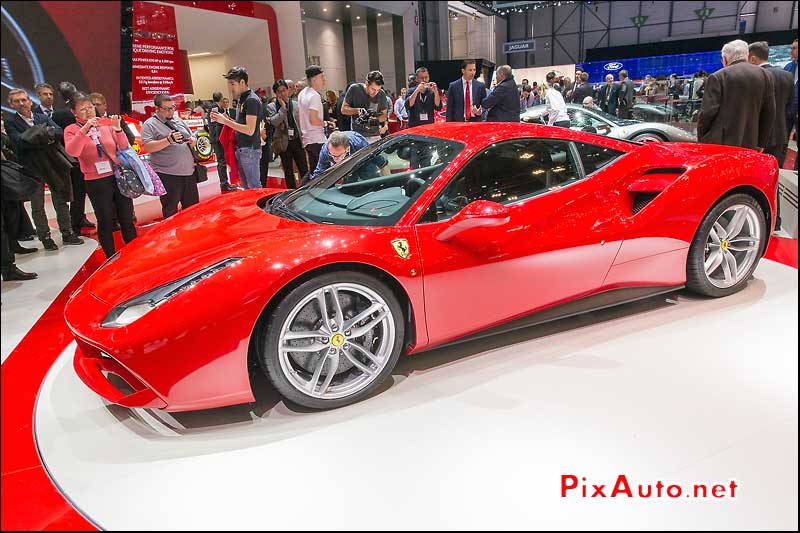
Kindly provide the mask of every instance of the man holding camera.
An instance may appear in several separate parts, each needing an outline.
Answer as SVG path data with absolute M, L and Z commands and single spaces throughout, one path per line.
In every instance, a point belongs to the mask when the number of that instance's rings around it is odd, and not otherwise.
M 408 126 L 409 128 L 425 124 L 434 124 L 435 116 L 434 112 L 442 109 L 441 97 L 436 82 L 429 82 L 430 76 L 426 67 L 421 67 L 416 70 L 416 85 L 408 88 L 411 93 L 406 100 L 406 108 L 408 111 Z
M 143 123 L 141 133 L 142 145 L 150 156 L 150 165 L 156 171 L 166 190 L 166 194 L 160 197 L 163 218 L 166 219 L 178 212 L 178 203 L 184 209 L 199 202 L 199 194 L 195 172 L 195 163 L 191 148 L 197 143 L 188 127 L 180 118 L 175 116 L 176 106 L 169 95 L 161 94 L 154 97 L 155 113 Z
M 342 114 L 358 116 L 352 120 L 352 130 L 364 136 L 370 144 L 380 140 L 382 134 L 388 130 L 387 119 L 388 113 L 388 102 L 382 90 L 384 83 L 382 72 L 376 70 L 371 72 L 367 75 L 365 83 L 352 85 L 346 93 L 342 109 Z

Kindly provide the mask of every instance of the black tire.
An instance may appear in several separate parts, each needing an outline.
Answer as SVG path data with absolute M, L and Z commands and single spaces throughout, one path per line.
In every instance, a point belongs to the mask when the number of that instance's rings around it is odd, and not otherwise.
M 385 283 L 365 273 L 353 271 L 341 271 L 328 273 L 308 280 L 291 290 L 276 307 L 266 322 L 264 339 L 260 357 L 261 366 L 269 381 L 282 396 L 293 403 L 312 409 L 333 409 L 359 402 L 375 391 L 391 374 L 403 350 L 405 334 L 405 321 L 401 305 L 391 289 Z M 385 366 L 374 381 L 365 388 L 349 396 L 335 399 L 323 399 L 313 397 L 297 389 L 285 376 L 280 365 L 278 349 L 281 329 L 292 310 L 305 296 L 327 285 L 346 282 L 355 283 L 366 286 L 379 294 L 390 308 L 394 320 L 395 336 L 392 352 Z
M 687 260 L 687 276 L 686 288 L 701 295 L 712 297 L 723 297 L 736 293 L 745 287 L 749 278 L 757 267 L 770 233 L 767 227 L 765 215 L 759 203 L 751 196 L 747 194 L 735 194 L 724 198 L 713 207 L 703 220 L 697 231 L 691 244 Z M 723 288 L 717 287 L 710 282 L 705 271 L 705 247 L 712 227 L 719 217 L 730 207 L 739 204 L 746 205 L 754 209 L 757 215 L 763 237 L 760 244 L 760 248 L 756 259 L 746 275 L 737 283 L 731 287 Z

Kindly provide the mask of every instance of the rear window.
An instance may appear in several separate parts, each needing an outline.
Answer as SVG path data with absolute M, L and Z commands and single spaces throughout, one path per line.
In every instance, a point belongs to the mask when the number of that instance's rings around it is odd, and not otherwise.
M 625 154 L 619 151 L 604 147 L 587 143 L 575 142 L 575 146 L 581 159 L 583 165 L 584 171 L 587 176 L 603 168 Z

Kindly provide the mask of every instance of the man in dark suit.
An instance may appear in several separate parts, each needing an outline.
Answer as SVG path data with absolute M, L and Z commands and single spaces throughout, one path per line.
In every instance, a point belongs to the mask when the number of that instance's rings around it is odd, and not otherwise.
M 34 90 L 40 103 L 32 108 L 33 113 L 43 114 L 51 118 L 55 110 L 54 107 L 54 94 L 53 87 L 46 83 L 39 83 L 34 86 Z
M 482 105 L 477 111 L 482 113 L 484 108 L 488 110 L 486 122 L 520 122 L 520 113 L 519 94 L 512 73 L 512 68 L 508 65 L 501 65 L 497 70 L 495 75 L 497 83 L 493 91 L 483 100 Z
M 705 90 L 697 125 L 698 142 L 736 146 L 761 150 L 767 146 L 775 119 L 775 100 L 772 78 L 766 70 L 747 63 L 749 52 L 747 43 L 741 40 L 735 40 L 726 44 L 722 50 L 723 68 L 709 76 L 704 84 Z
M 618 106 L 617 113 L 620 118 L 629 119 L 632 117 L 632 111 L 635 101 L 635 87 L 633 82 L 629 78 L 627 70 L 621 70 L 619 73 L 619 83 Z
M 467 121 L 476 122 L 481 121 L 481 114 L 477 112 L 486 96 L 486 86 L 480 81 L 474 79 L 476 71 L 476 64 L 474 60 L 467 59 L 461 62 L 462 78 L 451 83 L 447 91 L 447 101 L 446 118 L 447 122 L 463 122 Z M 468 101 L 469 105 L 465 106 Z
M 612 74 L 608 74 L 605 78 L 605 83 L 599 92 L 599 103 L 602 110 L 613 115 L 616 115 L 619 86 L 614 83 L 614 78 Z
M 764 68 L 771 75 L 773 83 L 776 113 L 774 122 L 769 139 L 765 148 L 764 153 L 772 155 L 778 160 L 779 167 L 783 166 L 788 142 L 787 117 L 791 112 L 792 104 L 792 97 L 794 86 L 792 75 L 788 72 L 780 68 L 772 66 L 768 63 L 769 47 L 768 42 L 760 41 L 749 45 L 748 63 Z
M 29 168 L 34 168 L 30 163 L 32 157 L 35 157 L 36 149 L 21 138 L 24 132 L 35 125 L 48 124 L 55 130 L 56 139 L 63 143 L 63 130 L 50 118 L 44 115 L 32 112 L 32 102 L 25 91 L 20 89 L 9 91 L 8 100 L 17 113 L 5 123 L 7 133 L 17 147 L 18 156 L 22 165 Z M 84 242 L 72 230 L 69 210 L 65 197 L 59 192 L 61 188 L 51 181 L 51 176 L 42 176 L 48 184 L 51 191 L 51 198 L 56 212 L 58 225 L 61 231 L 63 244 L 78 245 Z M 44 186 L 42 184 L 31 198 L 32 213 L 37 235 L 46 250 L 58 250 L 57 246 L 51 237 L 45 206 Z
M 588 83 L 589 76 L 587 72 L 580 72 L 580 84 L 573 90 L 572 97 L 572 102 L 581 105 L 586 97 L 594 97 L 594 88 Z

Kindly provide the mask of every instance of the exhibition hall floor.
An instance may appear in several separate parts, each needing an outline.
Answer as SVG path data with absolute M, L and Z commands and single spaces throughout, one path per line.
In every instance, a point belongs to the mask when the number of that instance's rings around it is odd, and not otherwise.
M 3 289 L 2 446 L 3 528 L 144 529 L 508 529 L 643 528 L 797 529 L 797 240 L 776 239 L 745 290 L 724 300 L 699 299 L 684 292 L 402 358 L 391 380 L 367 401 L 331 412 L 302 412 L 282 402 L 266 384 L 258 388 L 254 404 L 189 413 L 130 410 L 107 404 L 82 384 L 71 369 L 74 344 L 61 314 L 68 295 L 104 260 L 94 244 L 61 250 L 75 277 L 41 276 L 30 309 L 15 303 L 14 322 L 6 321 L 13 290 Z M 606 496 L 621 473 L 633 484 L 738 484 L 736 499 L 582 498 L 580 488 L 561 498 L 562 474 L 584 478 L 591 497 L 593 485 L 606 484 Z M 8 333 L 19 338 L 5 361 Z M 16 314 L 39 313 L 26 323 Z

